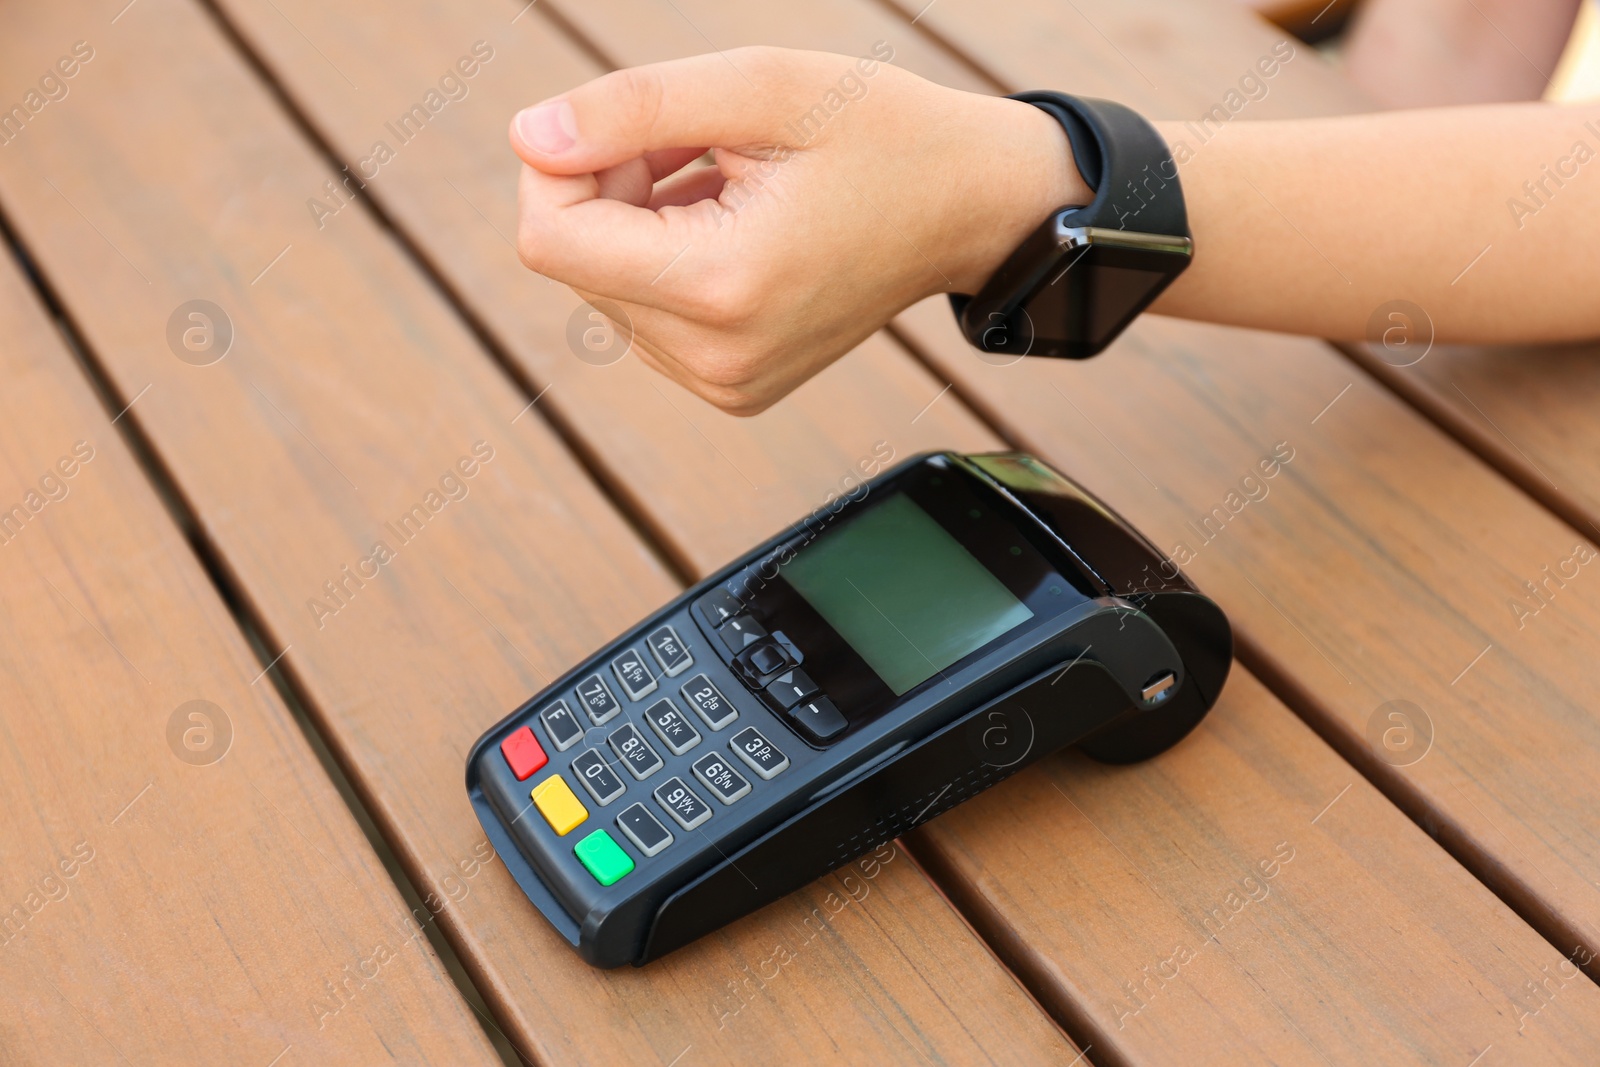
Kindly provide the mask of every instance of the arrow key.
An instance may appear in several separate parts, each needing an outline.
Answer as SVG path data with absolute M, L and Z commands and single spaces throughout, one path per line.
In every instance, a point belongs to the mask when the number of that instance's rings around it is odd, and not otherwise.
M 807 700 L 819 691 L 819 687 L 804 670 L 796 668 L 776 678 L 765 687 L 763 694 L 767 703 L 776 710 L 785 710 Z

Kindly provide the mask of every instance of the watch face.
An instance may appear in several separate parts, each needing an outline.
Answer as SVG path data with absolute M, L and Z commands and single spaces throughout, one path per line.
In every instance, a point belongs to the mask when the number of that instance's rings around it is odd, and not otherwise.
M 1058 230 L 1053 258 L 1037 276 L 1037 281 L 1006 309 L 975 309 L 984 318 L 979 345 L 984 352 L 1007 362 L 1029 355 L 1046 355 L 1073 360 L 1089 357 L 1105 347 L 1189 265 L 1190 242 L 1185 238 L 1088 227 Z
M 1188 242 L 1117 231 L 1082 230 L 1063 243 L 1061 257 L 1010 319 L 1018 335 L 1014 349 L 1029 354 L 1083 359 L 1100 351 L 1190 263 Z

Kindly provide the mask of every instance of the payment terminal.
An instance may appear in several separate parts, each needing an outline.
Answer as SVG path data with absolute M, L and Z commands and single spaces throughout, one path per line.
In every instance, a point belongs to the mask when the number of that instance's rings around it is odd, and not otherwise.
M 1061 748 L 1074 745 L 1099 761 L 1126 762 L 1151 757 L 1182 739 L 1213 705 L 1232 662 L 1232 635 L 1226 617 L 1157 550 L 1084 489 L 1029 455 L 936 453 L 914 457 L 830 504 L 706 579 L 584 661 L 484 734 L 468 756 L 467 791 L 490 840 L 531 902 L 587 962 L 602 967 L 646 963 L 785 895 Z

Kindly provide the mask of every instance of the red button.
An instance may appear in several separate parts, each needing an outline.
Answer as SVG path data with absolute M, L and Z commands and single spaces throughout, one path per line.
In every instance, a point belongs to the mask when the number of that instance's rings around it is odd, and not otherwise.
M 501 750 L 508 764 L 518 780 L 524 780 L 547 764 L 546 754 L 528 726 L 524 726 L 504 740 L 501 744 Z

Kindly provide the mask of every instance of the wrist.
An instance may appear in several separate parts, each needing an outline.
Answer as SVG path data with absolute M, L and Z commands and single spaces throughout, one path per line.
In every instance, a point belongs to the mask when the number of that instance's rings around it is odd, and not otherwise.
M 1089 203 L 1095 194 L 1076 167 L 1067 137 L 1058 122 L 1044 111 L 1028 103 L 1000 98 L 983 97 L 979 111 L 982 131 L 975 154 L 988 162 L 971 170 L 978 183 L 963 211 L 968 221 L 968 236 L 954 271 L 949 272 L 951 291 L 974 295 L 1017 248 L 1049 216 L 1064 205 Z

